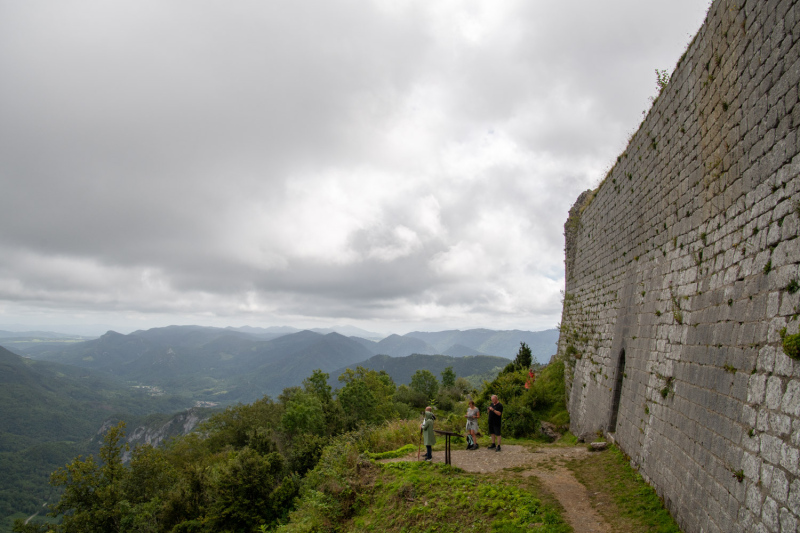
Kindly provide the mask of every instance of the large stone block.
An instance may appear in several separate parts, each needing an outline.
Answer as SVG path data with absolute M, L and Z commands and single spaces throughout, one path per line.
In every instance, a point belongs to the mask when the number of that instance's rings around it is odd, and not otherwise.
M 765 404 L 768 409 L 774 410 L 779 409 L 783 398 L 783 380 L 778 376 L 772 376 L 768 378 L 767 382 L 765 398 Z
M 800 465 L 798 461 L 800 457 L 800 452 L 796 447 L 784 442 L 781 451 L 781 459 L 780 464 L 788 471 L 795 475 L 800 475 Z
M 795 417 L 800 417 L 800 381 L 796 380 L 793 380 L 788 383 L 785 394 L 784 394 L 781 405 L 781 410 L 786 413 Z

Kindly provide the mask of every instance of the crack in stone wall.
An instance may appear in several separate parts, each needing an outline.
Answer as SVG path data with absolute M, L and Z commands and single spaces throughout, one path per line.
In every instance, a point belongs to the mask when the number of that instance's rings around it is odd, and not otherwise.
M 653 484 L 685 532 L 796 532 L 800 519 L 800 361 L 788 357 L 781 348 L 781 328 L 793 335 L 800 326 L 800 269 L 800 105 L 800 0 L 715 0 L 708 16 L 640 127 L 598 189 L 580 195 L 565 226 L 566 284 L 558 352 L 567 365 L 568 405 L 575 435 L 609 431 L 644 477 Z M 626 356 L 616 423 L 612 429 L 614 391 L 622 351 Z

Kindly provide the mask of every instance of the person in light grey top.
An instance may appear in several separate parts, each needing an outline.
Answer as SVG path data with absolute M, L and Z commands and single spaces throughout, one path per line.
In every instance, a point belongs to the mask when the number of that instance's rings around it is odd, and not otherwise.
M 480 413 L 479 409 L 475 407 L 474 401 L 470 400 L 466 415 L 465 416 L 467 420 L 465 430 L 472 436 L 473 444 L 467 448 L 470 449 L 478 449 L 477 439 L 478 423 L 478 418 L 480 417 Z

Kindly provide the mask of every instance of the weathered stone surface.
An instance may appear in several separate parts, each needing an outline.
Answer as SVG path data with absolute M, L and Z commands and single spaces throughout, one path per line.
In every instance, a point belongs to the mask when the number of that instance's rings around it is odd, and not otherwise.
M 783 353 L 783 336 L 800 332 L 800 81 L 800 0 L 714 0 L 705 23 L 677 65 L 668 84 L 600 187 L 579 197 L 566 224 L 566 283 L 558 357 L 566 362 L 568 399 L 573 434 L 589 436 L 607 430 L 664 498 L 684 531 L 796 531 L 800 519 L 800 362 Z
M 541 429 L 542 433 L 552 440 L 556 440 L 562 436 L 562 433 L 558 431 L 558 429 L 555 425 L 548 422 L 541 422 Z

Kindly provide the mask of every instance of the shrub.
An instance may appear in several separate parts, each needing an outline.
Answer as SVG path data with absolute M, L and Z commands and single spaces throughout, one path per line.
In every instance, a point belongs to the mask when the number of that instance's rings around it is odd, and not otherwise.
M 490 383 L 486 383 L 480 397 L 481 411 L 485 413 L 490 401 L 492 395 L 497 395 L 501 402 L 506 404 L 516 397 L 520 395 L 525 391 L 524 386 L 527 379 L 527 370 L 506 373 L 502 373 L 494 380 Z
M 566 409 L 565 376 L 565 370 L 564 363 L 560 361 L 555 361 L 545 367 L 537 374 L 537 378 L 526 394 L 529 399 L 529 408 L 535 412 L 542 420 L 558 425 L 564 425 L 569 423 L 569 415 Z
M 395 402 L 393 405 L 394 409 L 397 414 L 397 418 L 401 420 L 414 419 L 418 418 L 421 412 L 421 408 L 416 408 L 405 403 Z
M 463 394 L 461 389 L 455 386 L 441 388 L 438 393 L 435 400 L 435 404 L 437 408 L 443 411 L 451 411 L 455 408 L 457 403 L 463 399 Z
M 292 445 L 289 457 L 289 465 L 291 470 L 301 475 L 314 468 L 318 462 L 324 448 L 328 442 L 328 438 L 320 436 L 306 434 L 301 437 L 292 441 Z
M 459 392 L 461 399 L 465 394 L 469 394 L 472 391 L 473 387 L 467 379 L 463 377 L 457 377 L 454 384 L 454 388 Z
M 537 431 L 538 421 L 532 410 L 527 407 L 521 397 L 511 401 L 508 405 L 504 407 L 502 427 L 503 434 L 512 437 L 521 437 L 534 434 Z
M 333 525 L 349 518 L 358 508 L 358 496 L 369 483 L 370 474 L 376 467 L 365 457 L 360 457 L 360 449 L 369 440 L 374 430 L 362 429 L 339 436 L 325 449 L 318 464 L 302 481 L 297 509 L 290 513 L 290 522 L 278 528 L 278 532 L 298 532 L 329 531 L 333 529 Z
M 439 389 L 439 384 L 435 375 L 428 370 L 420 369 L 415 372 L 411 377 L 410 388 L 412 390 L 424 394 L 427 399 L 431 400 L 435 398 Z
M 540 430 L 540 421 L 545 421 L 558 426 L 568 425 L 569 415 L 566 409 L 565 378 L 565 369 L 563 361 L 557 360 L 538 371 L 534 381 L 527 390 L 525 384 L 529 378 L 527 370 L 501 374 L 492 383 L 486 383 L 481 395 L 481 410 L 485 413 L 492 394 L 496 394 L 504 405 L 503 428 L 509 435 L 517 437 L 537 434 Z
M 581 355 L 577 349 L 573 344 L 569 344 L 566 348 L 565 353 L 565 357 L 569 358 L 574 357 L 577 359 L 581 359 Z
M 399 402 L 418 409 L 424 409 L 428 404 L 428 399 L 424 393 L 411 389 L 405 385 L 400 385 L 397 389 L 393 397 L 394 402 Z
M 785 330 L 783 330 L 784 334 L 782 336 L 782 344 L 784 352 L 790 357 L 796 359 L 800 358 L 800 333 L 791 335 L 785 333 Z
M 420 419 L 396 420 L 389 421 L 364 433 L 360 446 L 360 451 L 367 451 L 375 453 L 388 451 L 397 449 L 404 445 L 417 443 L 420 431 Z
M 452 396 L 445 391 L 440 391 L 437 395 L 435 400 L 435 404 L 440 410 L 445 411 L 452 411 L 455 405 L 455 402 Z

